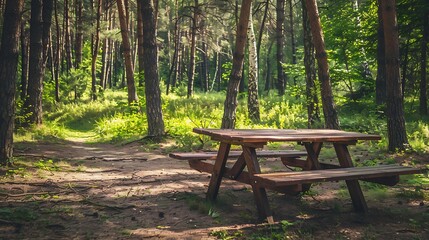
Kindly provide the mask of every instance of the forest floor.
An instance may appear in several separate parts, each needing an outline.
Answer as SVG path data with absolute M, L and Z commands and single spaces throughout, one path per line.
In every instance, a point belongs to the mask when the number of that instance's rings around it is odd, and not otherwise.
M 269 191 L 270 203 L 278 223 L 272 226 L 258 222 L 253 196 L 249 186 L 230 181 L 223 182 L 220 190 L 219 199 L 215 206 L 211 206 L 203 201 L 210 175 L 190 169 L 187 162 L 171 159 L 162 148 L 145 151 L 138 142 L 120 146 L 108 144 L 88 144 L 81 141 L 62 141 L 53 143 L 41 142 L 23 142 L 16 144 L 15 153 L 19 160 L 14 170 L 3 170 L 0 174 L 0 239 L 429 239 L 429 203 L 423 198 L 414 196 L 416 191 L 408 185 L 400 184 L 394 187 L 385 188 L 364 185 L 369 211 L 366 215 L 354 213 L 344 183 L 328 183 L 315 185 L 309 193 L 291 197 Z M 429 155 L 414 155 L 397 155 L 398 161 L 414 158 L 425 164 L 429 164 Z M 263 164 L 264 169 L 279 169 L 275 161 L 266 160 Z

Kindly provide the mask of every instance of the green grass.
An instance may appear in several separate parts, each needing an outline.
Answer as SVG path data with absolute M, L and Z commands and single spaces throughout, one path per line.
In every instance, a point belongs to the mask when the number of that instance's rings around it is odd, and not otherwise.
M 115 142 L 119 143 L 128 142 L 140 139 L 147 134 L 147 125 L 145 100 L 141 96 L 139 105 L 128 106 L 125 91 L 114 91 L 106 90 L 98 101 L 91 101 L 85 100 L 77 103 L 59 104 L 51 106 L 44 114 L 44 125 L 30 130 L 17 130 L 16 141 L 56 141 L 67 140 L 93 142 Z M 166 131 L 174 142 L 170 149 L 187 151 L 195 149 L 208 149 L 216 147 L 216 143 L 211 142 L 208 138 L 192 133 L 192 129 L 196 127 L 211 128 L 220 128 L 222 118 L 225 93 L 197 93 L 189 99 L 175 94 L 163 95 L 162 107 Z M 307 128 L 306 106 L 304 101 L 293 97 L 272 95 L 260 96 L 261 121 L 257 123 L 251 122 L 247 115 L 246 98 L 240 98 L 237 110 L 236 128 Z M 382 135 L 382 140 L 377 142 L 366 142 L 362 149 L 372 152 L 383 152 L 387 147 L 387 131 L 386 120 L 378 107 L 368 100 L 356 102 L 342 102 L 338 107 L 339 116 L 342 129 L 346 130 L 378 134 Z M 413 113 L 407 115 L 407 128 L 408 138 L 413 150 L 423 153 L 429 152 L 429 120 Z

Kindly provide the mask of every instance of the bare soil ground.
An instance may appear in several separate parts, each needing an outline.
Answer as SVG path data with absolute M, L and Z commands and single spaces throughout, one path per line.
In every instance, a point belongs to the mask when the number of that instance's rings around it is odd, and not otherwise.
M 429 239 L 429 207 L 425 199 L 413 196 L 415 191 L 400 184 L 389 189 L 363 187 L 369 208 L 369 214 L 358 214 L 353 212 L 350 199 L 343 183 L 327 183 L 314 186 L 309 194 L 297 196 L 287 196 L 273 192 L 269 192 L 270 204 L 279 223 L 273 226 L 258 222 L 252 193 L 250 187 L 227 180 L 221 186 L 218 203 L 213 207 L 203 201 L 210 175 L 191 170 L 186 161 L 172 160 L 160 149 L 148 152 L 142 151 L 138 143 L 121 146 L 105 144 L 92 145 L 79 142 L 45 143 L 30 142 L 17 144 L 15 152 L 21 160 L 13 172 L 4 169 L 0 173 L 0 239 L 214 239 L 218 238 L 229 239 Z M 422 165 L 429 162 L 429 156 L 401 156 L 400 161 L 413 157 L 421 159 Z M 275 171 L 278 167 L 274 161 L 266 160 L 263 167 Z M 19 166 L 26 162 L 27 166 Z

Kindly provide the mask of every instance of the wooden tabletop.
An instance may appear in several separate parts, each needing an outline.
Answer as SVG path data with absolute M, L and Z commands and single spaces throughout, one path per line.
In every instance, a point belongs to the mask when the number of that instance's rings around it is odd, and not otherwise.
M 375 135 L 328 129 L 298 129 L 294 130 L 290 129 L 213 129 L 195 128 L 192 130 L 196 133 L 207 135 L 211 137 L 215 140 L 239 144 L 244 143 L 274 142 L 283 141 L 310 142 L 344 142 L 362 140 L 378 140 L 382 139 L 379 135 Z

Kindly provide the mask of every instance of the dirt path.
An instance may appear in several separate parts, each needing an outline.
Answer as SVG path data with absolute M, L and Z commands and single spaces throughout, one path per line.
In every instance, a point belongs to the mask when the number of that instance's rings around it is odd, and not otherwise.
M 17 143 L 16 155 L 26 160 L 28 166 L 16 170 L 14 176 L 0 178 L 0 239 L 214 239 L 234 235 L 231 239 L 239 238 L 270 239 L 285 239 L 286 234 L 292 239 L 429 239 L 429 211 L 425 201 L 405 198 L 398 198 L 392 193 L 384 190 L 381 197 L 367 196 L 370 212 L 367 216 L 353 213 L 348 196 L 341 195 L 345 187 L 337 183 L 316 186 L 311 194 L 303 196 L 285 196 L 270 192 L 270 202 L 275 212 L 276 219 L 283 220 L 279 225 L 269 227 L 263 224 L 258 225 L 252 192 L 247 186 L 226 181 L 222 186 L 218 204 L 213 207 L 204 202 L 204 198 L 209 176 L 190 169 L 186 162 L 170 159 L 159 150 L 144 153 L 138 144 L 119 146 L 104 144 L 93 145 L 72 141 L 60 143 Z M 263 167 L 274 169 L 278 167 L 268 160 Z

